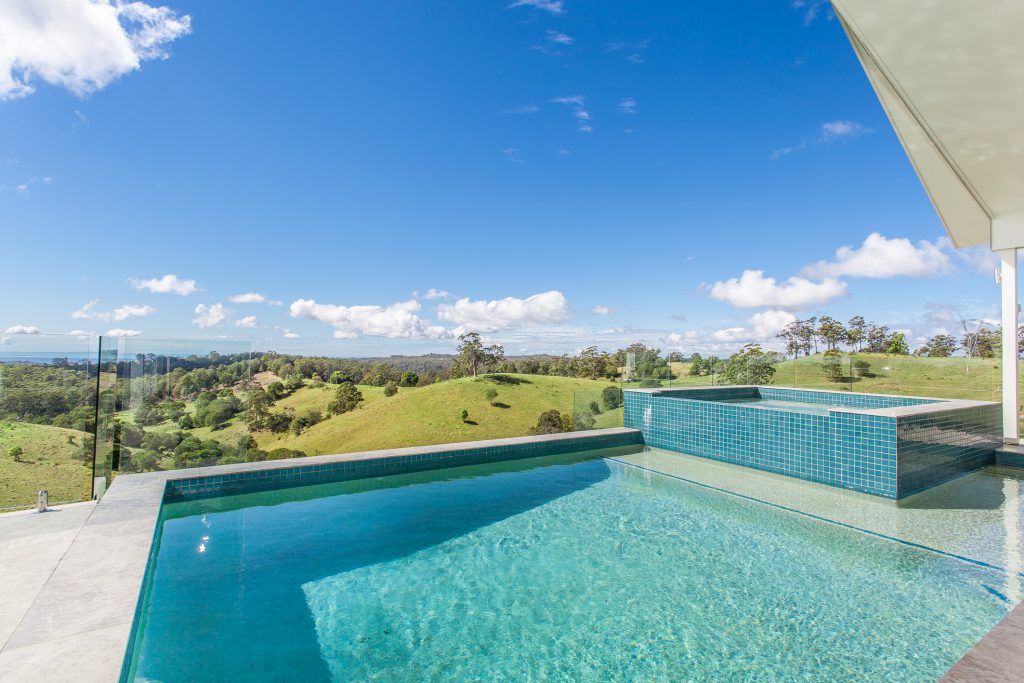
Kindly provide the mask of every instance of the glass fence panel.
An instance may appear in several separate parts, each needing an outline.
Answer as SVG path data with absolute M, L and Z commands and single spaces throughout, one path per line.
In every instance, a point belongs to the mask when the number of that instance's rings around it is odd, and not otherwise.
M 619 427 L 623 426 L 623 400 L 622 387 L 617 384 L 610 383 L 600 389 L 589 389 L 575 391 L 573 397 L 573 431 L 581 431 Z
M 246 462 L 258 451 L 250 435 L 248 414 L 251 374 L 251 343 L 246 340 L 179 340 L 130 337 L 118 340 L 112 458 L 114 470 L 128 473 Z
M 95 444 L 97 367 L 96 362 L 98 339 L 64 335 L 14 334 L 0 339 L 0 509 L 35 507 L 39 490 L 47 490 L 51 504 L 89 500 L 92 495 Z

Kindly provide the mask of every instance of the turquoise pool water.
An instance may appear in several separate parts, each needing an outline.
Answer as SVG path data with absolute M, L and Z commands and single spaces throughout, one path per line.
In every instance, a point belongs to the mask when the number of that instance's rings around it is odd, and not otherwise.
M 407 681 L 666 680 L 934 681 L 1012 607 L 998 591 L 1005 576 L 990 569 L 584 453 L 227 497 L 166 505 L 158 554 L 145 595 L 130 677 L 143 680 Z
M 832 404 L 801 402 L 775 399 L 751 398 L 736 398 L 732 399 L 712 399 L 717 402 L 745 406 L 767 408 L 792 412 L 797 412 L 814 414 L 827 415 L 831 408 L 838 407 L 838 403 Z

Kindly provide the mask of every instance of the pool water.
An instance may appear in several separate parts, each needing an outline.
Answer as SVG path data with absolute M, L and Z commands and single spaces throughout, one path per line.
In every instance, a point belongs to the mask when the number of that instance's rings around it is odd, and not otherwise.
M 159 549 L 147 586 L 130 675 L 141 680 L 419 681 L 666 680 L 935 681 L 1013 606 L 998 590 L 1006 576 L 1002 572 L 699 486 L 589 452 L 165 505 Z
M 716 402 L 753 407 L 767 408 L 792 412 L 797 412 L 824 415 L 828 415 L 830 408 L 840 407 L 838 403 L 834 404 L 802 402 L 759 398 L 736 398 L 734 399 L 711 399 Z

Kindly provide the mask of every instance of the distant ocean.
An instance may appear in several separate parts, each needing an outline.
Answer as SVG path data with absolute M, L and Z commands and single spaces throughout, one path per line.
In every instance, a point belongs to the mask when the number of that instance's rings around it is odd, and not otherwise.
M 66 358 L 70 361 L 74 361 L 78 362 L 95 358 L 95 354 L 91 354 L 80 350 L 74 351 L 44 351 L 22 352 L 5 352 L 0 346 L 0 363 L 19 363 L 50 364 L 54 358 Z

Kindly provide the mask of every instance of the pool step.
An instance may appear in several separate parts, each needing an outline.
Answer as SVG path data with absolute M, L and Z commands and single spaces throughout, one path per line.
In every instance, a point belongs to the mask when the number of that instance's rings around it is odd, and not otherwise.
M 995 463 L 1000 466 L 1006 466 L 1024 468 L 1024 446 L 1009 444 L 1005 444 L 995 451 Z

